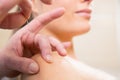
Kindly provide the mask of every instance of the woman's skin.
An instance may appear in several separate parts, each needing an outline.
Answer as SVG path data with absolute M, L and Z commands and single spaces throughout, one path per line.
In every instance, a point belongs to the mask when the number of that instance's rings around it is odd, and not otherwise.
M 75 36 L 87 33 L 90 29 L 90 25 L 89 22 L 91 13 L 90 4 L 93 1 L 91 0 L 49 0 L 52 2 L 49 5 L 41 2 L 42 1 L 37 0 L 33 0 L 34 6 L 34 15 L 35 17 L 39 15 L 40 14 L 42 14 L 51 10 L 59 7 L 63 7 L 65 8 L 65 12 L 63 16 L 56 20 L 48 24 L 40 33 L 45 35 L 54 37 L 61 41 L 61 42 L 66 41 L 71 41 L 72 44 L 72 38 Z M 63 57 L 60 56 L 56 53 L 58 52 L 53 52 L 52 55 L 53 59 L 53 63 L 48 63 L 44 61 L 40 55 L 41 54 L 37 54 L 31 58 L 33 59 L 38 63 L 40 67 L 40 71 L 36 74 L 35 75 L 31 75 L 23 74 L 21 78 L 23 80 L 114 80 L 116 79 L 112 76 L 104 72 L 94 68 L 89 67 L 91 66 L 86 65 L 80 61 L 78 61 L 75 55 L 74 50 L 74 46 L 75 45 L 71 44 L 71 47 L 67 49 L 68 53 L 67 56 Z
M 35 55 L 33 54 L 37 52 L 36 51 L 41 52 L 41 54 L 45 61 L 51 62 L 51 58 L 50 56 L 51 50 L 56 50 L 61 56 L 65 56 L 67 52 L 66 51 L 64 48 L 67 46 L 68 48 L 68 42 L 62 43 L 54 42 L 53 44 L 57 43 L 57 45 L 52 45 L 50 42 L 49 37 L 47 37 L 43 35 L 38 34 L 39 30 L 40 30 L 48 23 L 59 17 L 63 15 L 64 11 L 63 7 L 58 9 L 54 10 L 45 14 L 39 16 L 35 18 L 30 23 L 26 25 L 14 34 L 8 41 L 5 46 L 3 46 L 0 50 L 0 79 L 5 76 L 12 77 L 13 77 L 17 76 L 20 72 L 30 74 L 34 74 L 38 72 L 39 71 L 39 67 L 34 60 L 30 59 L 30 55 Z M 28 19 L 31 15 L 32 9 L 32 4 L 31 0 L 0 0 L 0 28 L 5 29 L 13 29 L 18 28 L 24 24 Z M 8 12 L 15 6 L 17 6 L 21 9 L 18 11 L 12 12 Z M 41 0 L 42 2 L 46 4 L 50 4 L 50 1 L 46 0 Z M 46 47 L 48 48 L 43 48 Z

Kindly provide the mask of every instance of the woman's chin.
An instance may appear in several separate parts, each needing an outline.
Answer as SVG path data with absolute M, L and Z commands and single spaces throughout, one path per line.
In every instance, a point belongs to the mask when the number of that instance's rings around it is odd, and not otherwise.
M 91 27 L 89 26 L 84 26 L 84 27 L 76 29 L 74 33 L 75 33 L 75 36 L 81 35 L 85 34 L 90 31 Z

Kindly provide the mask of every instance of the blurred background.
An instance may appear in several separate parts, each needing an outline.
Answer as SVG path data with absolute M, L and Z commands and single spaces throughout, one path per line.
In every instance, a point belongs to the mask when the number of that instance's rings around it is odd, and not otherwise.
M 93 0 L 92 8 L 93 10 L 91 22 L 91 31 L 87 34 L 80 36 L 79 36 L 74 39 L 75 45 L 76 46 L 77 46 L 76 50 L 75 50 L 80 61 L 82 61 L 92 66 L 103 70 L 107 72 L 120 78 L 120 0 Z
M 75 50 L 77 54 L 76 54 L 80 61 L 85 62 L 87 64 L 96 68 L 98 68 L 107 72 L 115 76 L 120 78 L 120 14 L 120 0 L 93 0 L 92 8 L 93 10 L 91 22 L 91 31 L 84 35 L 78 36 L 74 38 L 75 47 L 78 47 Z M 8 39 L 10 36 L 12 32 L 11 30 L 4 30 L 0 29 L 0 37 L 1 35 L 0 44 L 0 48 L 1 48 L 7 43 Z M 3 80 L 7 80 L 9 79 L 5 79 Z

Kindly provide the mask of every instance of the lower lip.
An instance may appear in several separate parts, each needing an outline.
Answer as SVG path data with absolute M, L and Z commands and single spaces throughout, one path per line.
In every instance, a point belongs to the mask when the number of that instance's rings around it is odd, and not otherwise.
M 76 13 L 77 15 L 82 17 L 89 18 L 91 17 L 91 14 L 89 13 L 83 12 L 79 12 L 81 13 Z

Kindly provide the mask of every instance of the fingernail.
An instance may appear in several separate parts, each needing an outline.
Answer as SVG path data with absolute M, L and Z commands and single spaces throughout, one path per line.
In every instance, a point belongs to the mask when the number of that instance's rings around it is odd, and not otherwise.
M 63 55 L 63 56 L 67 54 L 67 52 L 64 48 L 61 52 Z
M 50 55 L 46 55 L 46 58 L 48 62 L 52 62 L 52 56 Z
M 29 71 L 31 74 L 39 72 L 38 71 L 38 65 L 35 63 L 31 63 L 29 66 Z

